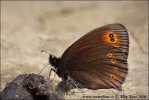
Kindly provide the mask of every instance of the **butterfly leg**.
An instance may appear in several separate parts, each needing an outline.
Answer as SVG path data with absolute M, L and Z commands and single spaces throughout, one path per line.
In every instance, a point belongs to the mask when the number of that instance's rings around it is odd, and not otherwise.
M 52 68 L 50 69 L 49 78 L 50 79 L 52 83 L 53 82 L 53 78 L 54 80 L 56 73 L 55 75 L 56 71 L 56 70 Z M 50 78 L 52 70 L 54 72 L 54 76 L 51 80 Z
M 71 78 L 72 85 L 74 85 L 78 90 L 79 88 L 78 87 L 72 79 Z
M 78 86 L 73 80 L 73 78 L 72 80 L 69 76 L 69 80 L 70 80 L 72 85 L 78 89 L 82 94 L 84 92 L 80 90 Z
M 52 71 L 56 73 L 56 70 L 52 68 L 51 67 L 49 74 L 49 78 L 51 75 L 51 73 Z

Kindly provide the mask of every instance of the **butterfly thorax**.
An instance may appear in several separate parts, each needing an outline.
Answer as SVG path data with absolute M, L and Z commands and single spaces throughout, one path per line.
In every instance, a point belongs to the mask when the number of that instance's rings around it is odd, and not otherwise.
M 61 58 L 58 58 L 53 55 L 50 55 L 49 58 L 49 63 L 54 67 L 55 71 L 56 72 L 58 76 L 62 78 L 62 80 L 67 80 L 68 76 L 66 66 L 61 66 L 64 64 L 61 64 Z

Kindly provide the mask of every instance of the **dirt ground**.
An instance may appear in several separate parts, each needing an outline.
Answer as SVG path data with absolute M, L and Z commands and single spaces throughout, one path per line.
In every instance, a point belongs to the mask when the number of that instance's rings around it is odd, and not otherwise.
M 75 41 L 89 31 L 100 26 L 113 23 L 121 23 L 125 25 L 128 30 L 130 39 L 130 48 L 128 60 L 129 68 L 129 72 L 125 82 L 123 85 L 123 91 L 119 91 L 112 89 L 102 89 L 96 90 L 82 89 L 82 93 L 78 92 L 78 89 L 74 89 L 69 92 L 75 91 L 75 93 L 69 95 L 65 95 L 65 99 L 80 99 L 89 96 L 90 100 L 94 96 L 103 96 L 103 98 L 113 98 L 111 99 L 126 97 L 130 99 L 134 98 L 138 99 L 142 98 L 143 100 L 148 98 L 148 34 L 148 1 L 105 1 L 93 1 L 95 2 L 87 1 L 70 1 L 72 2 L 64 1 L 55 2 L 53 1 L 46 1 L 42 2 L 38 1 L 24 1 L 20 2 L 16 1 L 2 1 L 1 4 L 1 90 L 4 88 L 5 84 L 13 79 L 20 74 L 31 73 L 39 73 L 42 68 L 48 63 L 48 58 L 49 54 L 39 52 L 43 49 L 59 57 L 65 50 L 68 47 Z M 47 77 L 51 66 L 45 68 L 41 74 Z M 56 77 L 55 82 L 60 81 L 60 78 Z M 39 38 L 42 37 L 43 41 Z

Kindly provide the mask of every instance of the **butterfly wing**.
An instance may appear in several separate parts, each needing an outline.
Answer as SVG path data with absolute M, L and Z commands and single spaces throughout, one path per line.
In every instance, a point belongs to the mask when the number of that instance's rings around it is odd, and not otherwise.
M 100 27 L 88 33 L 84 36 L 78 40 L 67 49 L 61 57 L 63 61 L 61 62 L 65 62 L 67 65 L 68 75 L 73 79 L 81 83 L 87 88 L 93 89 L 108 88 L 113 88 L 118 89 L 120 90 L 123 83 L 126 77 L 128 71 L 127 62 L 129 44 L 129 40 L 128 33 L 125 27 L 121 24 L 111 24 L 101 27 Z

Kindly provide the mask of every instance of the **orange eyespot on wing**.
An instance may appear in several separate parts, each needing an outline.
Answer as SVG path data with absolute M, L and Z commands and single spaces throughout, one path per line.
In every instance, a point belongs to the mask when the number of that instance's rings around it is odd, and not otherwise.
M 117 79 L 116 75 L 112 74 L 110 74 L 110 79 L 113 80 Z
M 117 47 L 118 47 L 120 43 L 119 44 L 119 39 L 118 35 L 110 30 L 109 30 L 105 31 L 105 32 L 102 37 L 102 40 L 106 43 L 112 46 Z
M 111 61 L 111 63 L 115 64 L 116 63 L 116 59 L 112 58 Z
M 119 68 L 117 67 L 113 67 L 113 69 L 115 72 L 119 70 Z
M 112 53 L 108 53 L 107 55 L 110 59 L 113 55 Z

